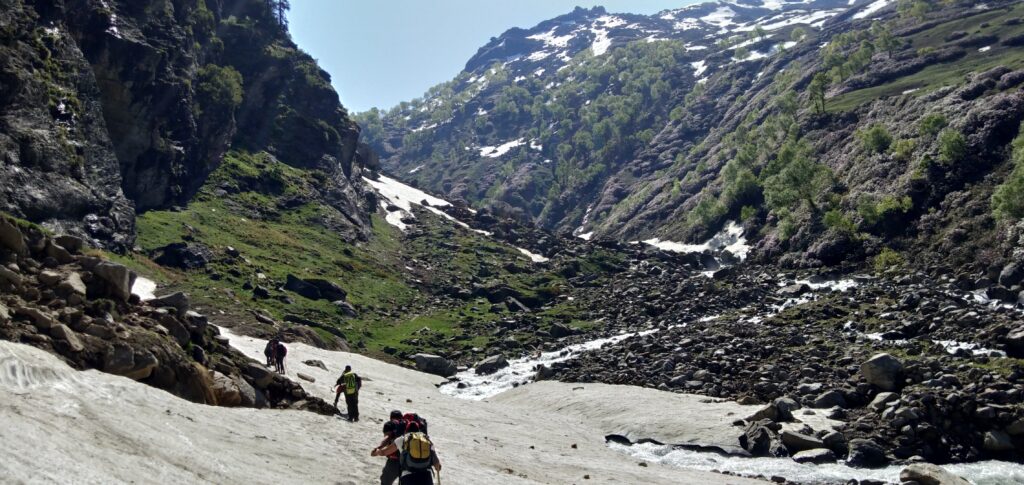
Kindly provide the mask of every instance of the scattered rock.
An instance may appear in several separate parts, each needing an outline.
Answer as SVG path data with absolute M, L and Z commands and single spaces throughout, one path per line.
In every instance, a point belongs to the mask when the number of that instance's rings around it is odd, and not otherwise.
M 479 375 L 485 375 L 492 374 L 503 368 L 507 367 L 509 365 L 504 356 L 498 354 L 486 358 L 475 365 L 475 372 Z
M 318 360 L 307 360 L 302 362 L 308 366 L 321 368 L 322 370 L 327 371 L 328 371 L 328 369 L 324 363 L 322 361 Z
M 900 386 L 903 373 L 903 365 L 899 360 L 887 353 L 883 353 L 876 355 L 861 365 L 861 373 L 869 384 L 873 385 L 885 391 L 892 391 L 898 389 Z
M 781 440 L 790 452 L 804 451 L 819 448 L 824 448 L 824 443 L 819 439 L 812 436 L 786 430 L 781 433 Z
M 793 460 L 799 463 L 819 464 L 832 463 L 836 461 L 836 455 L 832 450 L 824 448 L 818 448 L 798 452 L 793 455 Z
M 82 352 L 85 348 L 73 330 L 63 324 L 56 324 L 50 330 L 50 335 L 56 339 L 66 341 L 73 352 Z
M 445 377 L 454 376 L 457 372 L 456 364 L 447 359 L 436 355 L 420 353 L 412 356 L 413 360 L 415 361 L 417 370 L 428 373 Z
M 158 308 L 172 308 L 176 310 L 179 316 L 183 316 L 190 310 L 190 300 L 189 296 L 182 292 L 176 292 L 168 295 L 159 296 L 148 301 L 148 305 Z
M 28 248 L 23 235 L 19 228 L 11 221 L 6 217 L 0 216 L 0 245 L 1 245 L 11 250 L 16 254 L 20 256 L 25 256 L 28 252 Z
M 949 472 L 937 465 L 925 463 L 919 463 L 910 465 L 901 471 L 900 476 L 901 482 L 915 482 L 921 485 L 969 485 L 972 483 L 965 479 Z
M 296 374 L 298 378 L 309 382 L 314 383 L 316 382 L 316 379 L 311 376 L 308 375 L 300 372 Z
M 884 449 L 874 441 L 867 439 L 852 439 L 848 445 L 848 455 L 847 464 L 856 467 L 875 468 L 884 466 L 890 462 L 885 453 Z
M 1012 439 L 1009 434 L 1003 431 L 987 431 L 984 436 L 984 446 L 985 450 L 998 453 L 1014 450 L 1014 445 Z
M 123 265 L 106 261 L 96 265 L 93 269 L 93 273 L 107 284 L 108 291 L 110 295 L 120 299 L 126 301 L 130 298 L 132 286 L 136 278 L 136 274 Z

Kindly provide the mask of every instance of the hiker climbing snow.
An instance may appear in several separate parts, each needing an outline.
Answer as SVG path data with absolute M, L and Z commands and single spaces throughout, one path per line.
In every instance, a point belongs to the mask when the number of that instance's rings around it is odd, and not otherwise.
M 362 379 L 355 373 L 351 371 L 351 366 L 346 366 L 343 373 L 336 382 L 335 390 L 336 394 L 334 405 L 336 408 L 341 394 L 344 392 L 347 409 L 348 420 L 354 422 L 359 420 L 358 399 L 358 394 L 362 384 Z
M 282 342 L 278 341 L 275 347 L 274 353 L 273 353 L 276 365 L 276 369 L 278 373 L 285 373 L 284 359 L 287 354 L 287 349 Z
M 387 439 L 378 447 L 371 451 L 371 456 L 384 456 L 391 460 L 390 456 L 397 455 L 400 472 L 399 485 L 433 485 L 432 468 L 437 474 L 440 483 L 441 463 L 431 441 L 427 434 L 420 429 L 418 423 L 409 423 L 409 431 L 402 435 Z M 394 435 L 396 431 L 395 421 L 390 421 L 384 426 L 385 434 Z M 385 475 L 382 471 L 382 485 L 386 485 Z M 385 465 L 385 472 L 389 471 L 388 468 L 390 463 Z

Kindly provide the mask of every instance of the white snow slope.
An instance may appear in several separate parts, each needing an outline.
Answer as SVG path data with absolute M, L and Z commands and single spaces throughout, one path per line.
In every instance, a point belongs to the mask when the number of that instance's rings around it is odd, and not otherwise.
M 493 401 L 474 402 L 441 395 L 433 385 L 442 379 L 352 354 L 325 351 L 298 344 L 290 345 L 288 375 L 302 372 L 318 379 L 315 384 L 304 383 L 308 392 L 331 399 L 331 387 L 342 366 L 350 363 L 366 382 L 361 398 L 362 421 L 355 424 L 306 412 L 219 408 L 189 403 L 157 389 L 123 378 L 95 371 L 76 372 L 51 354 L 23 345 L 0 341 L 0 439 L 4 444 L 0 466 L 0 481 L 19 483 L 236 483 L 257 484 L 312 483 L 363 484 L 376 483 L 384 460 L 369 456 L 369 450 L 381 441 L 381 420 L 393 407 L 426 415 L 443 464 L 442 484 L 514 483 L 747 484 L 754 480 L 676 469 L 656 463 L 641 468 L 634 457 L 608 449 L 602 438 L 613 424 L 636 432 L 638 426 L 659 426 L 631 410 L 634 387 L 545 383 L 521 387 Z M 664 392 L 659 415 L 672 416 L 683 422 L 703 422 L 710 409 Z M 232 344 L 261 359 L 262 341 L 230 335 Z M 310 358 L 323 360 L 331 372 L 300 363 Z

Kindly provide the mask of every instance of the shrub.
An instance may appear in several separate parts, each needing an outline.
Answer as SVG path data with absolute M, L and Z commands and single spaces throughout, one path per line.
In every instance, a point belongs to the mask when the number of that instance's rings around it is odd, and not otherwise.
M 243 97 L 243 82 L 241 74 L 232 67 L 228 66 L 223 67 L 212 64 L 207 64 L 198 71 L 198 83 L 196 89 L 196 99 L 200 113 L 227 112 L 231 113 L 241 104 Z
M 884 248 L 874 259 L 874 268 L 877 273 L 883 273 L 890 269 L 901 267 L 906 263 L 905 258 L 898 252 L 890 248 Z
M 748 221 L 752 219 L 757 216 L 758 212 L 758 208 L 751 206 L 742 206 L 740 213 L 740 219 L 743 221 Z
M 992 209 L 997 219 L 1019 219 L 1024 218 L 1024 123 L 1022 123 L 1020 132 L 1013 142 L 1012 161 L 1015 166 L 1005 182 L 997 187 L 992 198 Z
M 905 214 L 911 210 L 913 206 L 913 202 L 909 196 L 896 197 L 891 195 L 887 195 L 880 200 L 874 201 L 869 197 L 865 197 L 861 199 L 858 205 L 858 212 L 864 221 L 866 227 L 873 227 L 884 221 L 892 218 L 895 216 Z
M 917 141 L 914 139 L 902 139 L 895 142 L 892 147 L 893 151 L 893 155 L 897 160 L 904 161 L 910 161 L 917 146 Z
M 939 163 L 946 166 L 962 161 L 966 154 L 967 148 L 967 144 L 965 136 L 957 130 L 947 129 L 941 132 L 939 136 Z
M 933 113 L 927 115 L 920 120 L 919 125 L 919 131 L 922 136 L 930 137 L 934 136 L 943 130 L 948 124 L 946 117 L 940 113 Z
M 745 47 L 740 47 L 735 49 L 734 56 L 736 59 L 743 60 L 748 58 L 751 54 L 749 50 Z
M 823 222 L 826 227 L 847 233 L 856 233 L 856 228 L 853 222 L 839 209 L 834 209 L 824 213 Z
M 875 123 L 865 129 L 860 131 L 858 135 L 866 150 L 871 153 L 883 153 L 891 146 L 893 139 L 885 126 L 879 123 Z

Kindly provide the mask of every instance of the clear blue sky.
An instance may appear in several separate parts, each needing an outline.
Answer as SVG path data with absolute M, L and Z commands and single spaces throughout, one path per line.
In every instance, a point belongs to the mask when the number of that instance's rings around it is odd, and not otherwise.
M 293 38 L 300 47 L 319 60 L 321 67 L 331 74 L 333 83 L 346 107 L 352 112 L 364 111 L 372 107 L 389 108 L 400 102 L 421 96 L 429 87 L 453 78 L 476 51 L 494 37 L 513 27 L 528 28 L 550 18 L 570 12 L 575 6 L 589 7 L 603 5 L 609 12 L 650 14 L 699 2 L 696 0 L 341 0 L 291 0 L 292 8 L 289 18 Z

